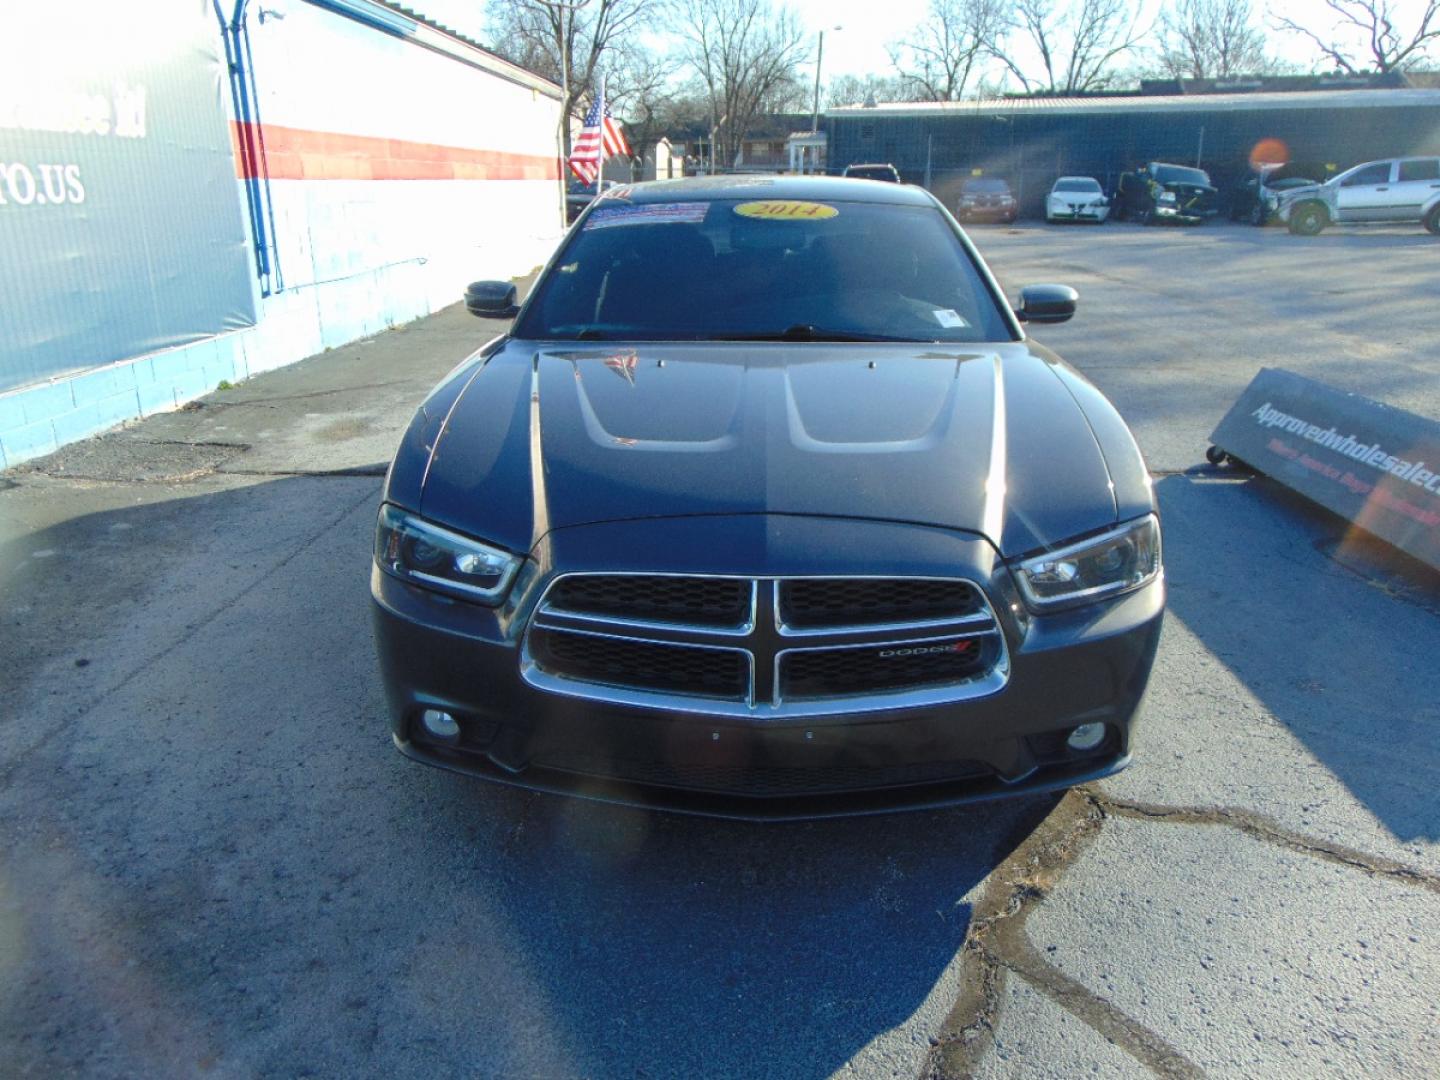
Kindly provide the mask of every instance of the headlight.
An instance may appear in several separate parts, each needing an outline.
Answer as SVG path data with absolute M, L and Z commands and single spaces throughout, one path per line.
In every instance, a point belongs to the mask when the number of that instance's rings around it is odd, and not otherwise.
M 1174 204 L 1177 200 L 1174 192 L 1166 191 L 1159 194 L 1157 201 L 1162 204 Z
M 433 524 L 386 503 L 380 510 L 375 543 L 375 559 L 381 569 L 405 581 L 459 598 L 493 606 L 502 600 L 521 562 L 519 557 Z
M 1064 548 L 1025 560 L 1015 566 L 1016 575 L 1027 602 L 1039 612 L 1078 605 L 1113 596 L 1141 587 L 1157 577 L 1161 571 L 1161 537 L 1157 519 L 1151 515 L 1098 536 L 1091 537 Z

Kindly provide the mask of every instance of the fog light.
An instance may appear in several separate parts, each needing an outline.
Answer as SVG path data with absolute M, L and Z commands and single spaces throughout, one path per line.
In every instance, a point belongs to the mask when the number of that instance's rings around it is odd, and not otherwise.
M 440 710 L 426 709 L 421 713 L 421 721 L 428 734 L 441 739 L 453 739 L 459 736 L 460 729 L 459 724 L 451 714 Z
M 1080 725 L 1073 729 L 1067 739 L 1067 745 L 1072 749 L 1078 751 L 1087 751 L 1095 749 L 1103 742 L 1106 736 L 1106 728 L 1104 724 L 1096 722 Z

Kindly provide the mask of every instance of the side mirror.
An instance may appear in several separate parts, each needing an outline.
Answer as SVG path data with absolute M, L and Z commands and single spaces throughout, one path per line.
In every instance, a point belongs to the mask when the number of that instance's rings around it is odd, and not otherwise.
M 518 312 L 516 287 L 513 283 L 494 281 L 472 282 L 467 288 L 465 294 L 465 303 L 468 311 L 478 317 L 504 319 L 513 318 Z
M 1055 284 L 1038 284 L 1025 287 L 1021 290 L 1020 305 L 1015 312 L 1020 321 L 1043 324 L 1067 322 L 1075 314 L 1079 297 L 1078 292 L 1071 287 Z

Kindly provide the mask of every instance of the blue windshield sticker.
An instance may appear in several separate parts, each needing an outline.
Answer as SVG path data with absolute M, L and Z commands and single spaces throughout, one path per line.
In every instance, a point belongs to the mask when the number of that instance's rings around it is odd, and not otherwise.
M 710 204 L 703 202 L 666 203 L 598 207 L 587 217 L 584 227 L 584 231 L 621 226 L 673 223 L 701 223 Z

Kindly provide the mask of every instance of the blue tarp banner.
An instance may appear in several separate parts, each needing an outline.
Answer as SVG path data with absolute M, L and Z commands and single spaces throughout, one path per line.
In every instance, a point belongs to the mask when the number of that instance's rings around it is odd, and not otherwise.
M 1281 369 L 1262 369 L 1210 437 L 1215 446 L 1440 570 L 1440 423 L 1357 395 L 1343 392 Z
M 0 43 L 0 392 L 255 324 L 253 268 L 226 110 L 228 78 L 218 20 L 209 0 L 149 0 L 135 5 L 102 0 L 48 0 L 6 12 Z

